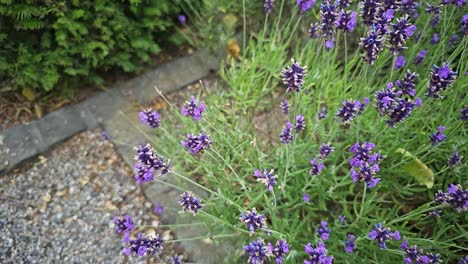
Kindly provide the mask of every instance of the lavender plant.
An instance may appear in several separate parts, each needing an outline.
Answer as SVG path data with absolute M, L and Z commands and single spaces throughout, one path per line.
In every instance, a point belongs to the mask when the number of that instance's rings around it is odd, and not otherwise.
M 227 87 L 214 87 L 204 99 L 203 110 L 194 116 L 189 110 L 202 107 L 195 101 L 185 103 L 185 111 L 169 102 L 169 111 L 160 113 L 159 126 L 153 129 L 158 153 L 171 158 L 171 166 L 153 149 L 144 146 L 137 149 L 137 182 L 144 184 L 170 184 L 158 175 L 169 175 L 179 182 L 181 210 L 190 212 L 194 222 L 202 221 L 208 228 L 206 237 L 221 243 L 231 243 L 237 248 L 225 262 L 232 263 L 454 263 L 465 260 L 468 223 L 467 165 L 464 161 L 467 147 L 466 106 L 468 40 L 465 35 L 453 45 L 449 42 L 454 33 L 461 34 L 463 11 L 454 3 L 448 2 L 424 12 L 427 3 L 420 1 L 363 1 L 325 1 L 316 6 L 314 1 L 275 1 L 274 12 L 269 13 L 264 28 L 246 43 L 240 59 L 222 67 L 220 73 Z M 124 241 L 124 252 L 133 255 L 157 254 L 163 245 L 159 236 L 152 238 L 133 234 Z M 265 112 L 272 114 L 276 110 L 281 111 L 280 115 L 269 119 L 258 118 Z M 126 230 L 127 226 L 117 217 L 116 230 Z M 334 48 L 327 47 L 326 40 L 334 40 Z M 270 129 L 266 132 L 258 129 L 266 123 Z M 406 59 L 395 68 L 398 56 Z M 436 14 L 438 18 L 436 27 L 430 24 Z M 172 122 L 177 124 L 177 130 L 169 130 Z

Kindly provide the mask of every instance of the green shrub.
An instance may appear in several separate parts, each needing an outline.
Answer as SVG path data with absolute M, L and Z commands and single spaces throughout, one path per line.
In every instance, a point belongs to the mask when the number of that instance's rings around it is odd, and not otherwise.
M 5 91 L 26 88 L 46 91 L 50 91 L 60 83 L 66 86 L 75 86 L 78 80 L 82 86 L 84 81 L 98 84 L 103 81 L 97 72 L 120 69 L 126 72 L 132 72 L 138 69 L 139 65 L 150 60 L 150 55 L 160 52 L 160 44 L 163 40 L 175 42 L 173 26 L 177 23 L 175 18 L 180 11 L 179 1 L 165 0 L 152 1 L 136 0 L 126 0 L 70 1 L 60 0 L 56 1 L 48 0 L 43 1 L 27 0 L 18 1 L 2 0 L 0 4 L 0 66 L 0 91 Z

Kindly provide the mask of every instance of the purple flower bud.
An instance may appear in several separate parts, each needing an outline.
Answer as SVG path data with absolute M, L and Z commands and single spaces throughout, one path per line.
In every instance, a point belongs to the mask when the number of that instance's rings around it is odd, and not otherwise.
M 202 152 L 207 149 L 212 145 L 212 142 L 209 136 L 203 133 L 199 134 L 201 135 L 196 136 L 192 134 L 189 134 L 186 136 L 186 140 L 181 142 L 181 145 L 187 149 L 193 155 L 195 155 Z
M 282 76 L 283 83 L 286 87 L 286 92 L 294 91 L 296 92 L 300 92 L 302 87 L 304 83 L 304 79 L 307 73 L 307 67 L 302 67 L 292 59 L 292 65 L 289 67 L 284 68 L 281 73 L 281 78 Z
M 335 25 L 337 17 L 336 9 L 335 5 L 331 4 L 331 0 L 324 0 L 322 4 L 320 6 L 320 12 L 321 28 L 322 36 L 326 38 L 330 38 L 333 34 L 335 30 Z
M 376 21 L 376 20 L 378 13 L 379 1 L 375 0 L 362 0 L 360 1 L 361 9 L 361 17 L 364 24 L 369 26 L 373 25 Z
M 467 120 L 468 122 L 468 107 L 466 104 L 460 111 L 460 116 L 461 120 L 466 122 Z
M 337 0 L 335 1 L 335 5 L 338 9 L 342 10 L 350 6 L 352 1 L 350 0 Z
M 354 11 L 349 11 L 341 10 L 336 21 L 336 28 L 344 32 L 353 32 L 357 24 L 357 13 Z
M 442 133 L 446 130 L 445 126 L 439 126 L 437 132 L 433 133 L 430 135 L 430 139 L 432 143 L 433 147 L 434 146 L 438 144 L 444 140 L 445 140 L 446 136 Z
M 129 257 L 133 252 L 136 255 L 143 256 L 152 254 L 157 255 L 162 251 L 164 242 L 158 233 L 157 235 L 151 238 L 149 237 L 144 237 L 142 233 L 139 233 L 137 239 L 129 239 L 127 246 L 123 251 Z
M 270 192 L 274 191 L 273 190 L 273 188 L 277 183 L 276 181 L 277 177 L 278 176 L 274 175 L 274 170 L 272 169 L 269 171 L 268 172 L 265 168 L 261 174 L 260 170 L 256 169 L 253 174 L 253 177 L 259 182 L 261 182 L 265 184 Z
M 400 239 L 400 235 L 398 231 L 392 232 L 391 232 L 390 228 L 382 226 L 382 225 L 383 224 L 379 223 L 374 225 L 374 226 L 371 230 L 368 235 L 371 240 L 376 240 L 380 248 L 386 249 L 386 242 L 389 240 L 398 240 Z
M 183 14 L 179 14 L 178 16 L 178 20 L 181 24 L 185 24 L 186 22 L 186 16 Z
M 296 6 L 301 9 L 301 14 L 303 14 L 312 8 L 313 5 L 315 5 L 316 0 L 296 0 Z
M 262 214 L 258 214 L 256 209 L 254 206 L 251 211 L 247 210 L 245 214 L 243 212 L 241 215 L 239 219 L 242 222 L 246 224 L 247 228 L 249 231 L 250 236 L 254 235 L 253 234 L 257 229 L 264 230 L 269 234 L 269 230 L 266 223 L 266 217 Z
M 305 116 L 299 115 L 297 116 L 296 117 L 296 122 L 295 129 L 297 133 L 301 131 L 305 130 L 306 126 L 306 123 L 304 117 Z
M 342 215 L 338 215 L 338 219 L 340 224 L 342 225 L 346 224 L 347 218 L 346 220 L 346 216 Z
M 268 14 L 272 11 L 274 5 L 274 1 L 276 0 L 265 0 L 264 7 L 265 13 Z
M 182 114 L 185 116 L 190 116 L 195 120 L 199 121 L 202 117 L 202 113 L 205 112 L 206 108 L 203 102 L 201 101 L 198 103 L 196 99 L 192 96 L 189 102 L 188 100 L 183 107 L 182 105 Z
M 312 247 L 311 243 L 306 244 L 305 249 L 304 247 L 305 252 L 309 255 L 309 259 L 308 260 L 304 260 L 304 264 L 332 264 L 333 262 L 334 257 L 332 256 L 327 256 L 327 250 L 325 246 L 322 242 L 318 242 L 316 249 Z
M 318 23 L 311 23 L 308 31 L 309 35 L 310 38 L 314 39 L 319 37 L 319 27 Z
M 284 239 L 282 239 L 277 241 L 275 246 L 274 247 L 269 243 L 268 242 L 268 247 L 273 256 L 276 257 L 276 263 L 278 264 L 282 264 L 284 259 L 286 255 L 289 251 L 289 245 L 288 245 L 286 240 Z
M 327 114 L 327 110 L 324 106 L 318 113 L 318 119 L 320 120 L 326 118 Z
M 435 44 L 439 43 L 440 40 L 439 37 L 437 33 L 434 33 L 431 39 L 431 44 L 435 45 Z
M 324 167 L 323 163 L 319 160 L 315 158 L 310 161 L 310 162 L 312 166 L 311 170 L 308 172 L 313 176 L 319 176 L 322 171 Z
M 362 57 L 368 64 L 373 65 L 376 60 L 378 55 L 382 52 L 383 48 L 384 38 L 382 35 L 377 34 L 377 32 L 373 30 L 370 30 L 366 38 L 361 38 L 361 43 L 360 41 L 359 45 L 363 50 Z
M 331 230 L 330 228 L 327 228 L 328 223 L 327 222 L 322 220 L 320 223 L 320 226 L 317 231 L 320 236 L 321 239 L 324 240 L 328 240 Z
M 404 16 L 406 17 L 398 18 L 396 23 L 391 24 L 392 29 L 389 33 L 389 38 L 388 40 L 390 45 L 390 49 L 394 55 L 397 54 L 407 47 L 403 46 L 409 38 L 413 35 L 415 30 L 416 30 L 416 26 L 412 25 L 408 20 L 408 15 Z
M 200 199 L 196 198 L 192 192 L 183 192 L 185 193 L 181 194 L 180 198 L 177 202 L 178 204 L 182 206 L 182 212 L 190 212 L 194 214 L 192 215 L 196 215 L 198 211 L 199 210 L 205 205 L 201 203 Z
M 319 157 L 320 159 L 324 159 L 328 156 L 333 152 L 334 152 L 334 148 L 329 144 L 322 144 L 319 149 Z
M 152 128 L 156 128 L 160 126 L 160 116 L 158 112 L 151 109 L 149 109 L 139 112 L 139 115 L 141 122 L 151 127 Z
M 357 115 L 361 115 L 368 103 L 368 99 L 366 97 L 363 102 L 362 104 L 359 100 L 355 100 L 349 99 L 350 100 L 345 100 L 342 102 L 342 106 L 335 114 L 342 127 L 347 128 L 349 127 L 351 122 Z
M 458 38 L 459 38 L 457 34 L 455 34 L 451 36 L 448 42 L 450 44 L 448 45 L 455 46 L 457 44 L 458 40 Z
M 352 254 L 355 249 L 355 236 L 352 234 L 348 234 L 348 239 L 345 243 L 345 250 L 346 252 Z
M 284 126 L 284 128 L 282 132 L 279 137 L 280 137 L 281 141 L 281 143 L 286 144 L 287 144 L 293 141 L 294 138 L 292 134 L 292 128 L 294 127 L 290 122 L 286 122 Z
M 160 203 L 156 203 L 158 204 L 154 205 L 153 210 L 153 212 L 157 215 L 162 215 L 164 212 L 164 208 Z
M 115 216 L 113 222 L 115 226 L 117 235 L 118 234 L 125 233 L 127 233 L 131 232 L 134 228 L 134 226 L 133 221 L 131 216 L 127 214 L 123 217 L 117 216 Z
M 286 115 L 289 113 L 289 104 L 287 100 L 285 100 L 280 103 L 280 107 L 283 113 Z
M 272 255 L 271 249 L 267 246 L 266 246 L 262 238 L 257 238 L 257 239 L 251 242 L 246 246 L 243 246 L 243 249 L 249 256 L 248 262 L 251 264 L 260 264 L 265 263 L 265 262 L 268 258 L 268 257 Z
M 394 69 L 395 70 L 397 70 L 404 67 L 406 63 L 405 59 L 403 55 L 399 55 L 396 60 L 395 62 Z
M 304 193 L 303 196 L 303 201 L 307 203 L 310 201 L 310 195 L 306 193 Z
M 449 66 L 449 62 L 444 63 L 442 67 L 437 67 L 439 66 L 434 65 L 429 77 L 429 81 L 425 95 L 429 97 L 436 98 L 442 98 L 444 97 L 440 94 L 444 91 L 449 87 L 452 86 L 457 77 L 458 72 L 453 71 Z
M 466 36 L 467 34 L 468 36 L 468 14 L 465 14 L 462 19 L 461 22 L 461 30 L 462 34 Z
M 335 42 L 337 41 L 333 38 L 331 39 L 329 39 L 325 40 L 325 45 L 326 51 L 328 51 L 334 48 L 335 46 Z
M 424 59 L 426 55 L 427 51 L 426 50 L 422 50 L 416 55 L 418 56 L 414 59 L 413 63 L 416 65 L 420 64 Z
M 457 151 L 454 151 L 451 156 L 449 160 L 448 161 L 448 165 L 451 167 L 453 167 L 459 164 L 461 164 L 461 160 L 463 157 L 464 156 L 460 156 Z

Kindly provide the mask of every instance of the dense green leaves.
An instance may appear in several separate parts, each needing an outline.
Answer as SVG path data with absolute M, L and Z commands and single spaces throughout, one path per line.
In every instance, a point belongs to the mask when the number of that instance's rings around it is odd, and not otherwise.
M 30 89 L 48 91 L 62 83 L 73 83 L 77 80 L 93 82 L 96 70 L 102 71 L 117 68 L 127 72 L 135 71 L 144 62 L 148 62 L 151 54 L 160 52 L 159 42 L 171 41 L 176 17 L 180 10 L 178 1 L 165 0 L 153 1 L 114 1 L 110 0 L 88 1 L 34 1 L 30 0 L 14 1 L 2 0 L 0 4 L 0 43 L 2 47 L 0 51 L 0 90 L 26 88 Z

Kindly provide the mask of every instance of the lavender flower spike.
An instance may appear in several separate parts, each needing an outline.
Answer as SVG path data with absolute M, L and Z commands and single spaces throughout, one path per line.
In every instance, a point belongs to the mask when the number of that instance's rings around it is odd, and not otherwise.
M 283 113 L 283 114 L 287 115 L 289 112 L 289 104 L 287 100 L 285 100 L 280 103 L 280 107 Z
M 162 251 L 164 242 L 162 238 L 157 233 L 155 237 L 144 237 L 142 233 L 139 233 L 137 239 L 129 239 L 127 247 L 124 248 L 123 252 L 129 257 L 133 252 L 136 255 L 143 256 L 152 254 L 156 255 Z
M 329 156 L 333 151 L 334 153 L 334 147 L 331 146 L 329 142 L 328 144 L 322 144 L 319 149 L 319 155 L 318 155 L 320 159 L 324 159 Z
M 468 106 L 465 105 L 461 110 L 460 108 L 460 116 L 461 120 L 466 122 L 467 120 L 468 122 Z
M 317 231 L 320 236 L 321 239 L 324 240 L 328 240 L 331 230 L 330 228 L 327 228 L 328 223 L 327 222 L 322 220 L 320 223 L 320 225 L 321 225 Z
M 196 198 L 192 192 L 183 192 L 185 193 L 181 194 L 180 198 L 177 202 L 178 204 L 182 206 L 182 212 L 190 212 L 194 214 L 192 215 L 196 215 L 198 211 L 199 210 L 205 205 L 201 203 L 200 199 Z
M 324 165 L 319 159 L 315 158 L 310 161 L 310 162 L 312 166 L 311 170 L 309 171 L 310 175 L 315 176 L 316 176 L 320 175 L 324 167 Z
M 201 135 L 196 136 L 192 134 L 188 134 L 186 137 L 186 140 L 181 142 L 181 145 L 187 149 L 193 155 L 195 155 L 202 152 L 207 149 L 212 145 L 212 142 L 209 136 L 203 133 L 199 134 Z
M 320 7 L 321 30 L 322 34 L 323 37 L 330 38 L 333 34 L 334 33 L 334 29 L 337 17 L 336 8 L 331 2 L 331 0 L 324 0 Z
M 304 264 L 332 264 L 333 262 L 334 257 L 332 256 L 328 256 L 327 254 L 327 250 L 325 246 L 322 242 L 318 242 L 316 249 L 312 247 L 311 243 L 306 244 L 305 249 L 304 247 L 305 252 L 310 256 L 307 260 L 304 260 Z
M 121 217 L 115 216 L 113 222 L 115 226 L 117 235 L 118 234 L 125 233 L 132 231 L 134 229 L 134 225 L 131 216 L 127 214 L 123 217 Z
M 342 127 L 347 128 L 349 127 L 351 122 L 354 118 L 355 117 L 361 114 L 369 102 L 368 98 L 365 98 L 363 102 L 362 103 L 358 100 L 354 100 L 350 99 L 348 100 L 344 100 L 342 103 L 342 107 L 338 109 L 335 115 L 340 123 Z
M 256 209 L 254 206 L 251 211 L 247 210 L 246 214 L 242 213 L 239 219 L 241 222 L 245 223 L 249 231 L 250 236 L 254 235 L 253 234 L 257 229 L 264 230 L 268 233 L 269 233 L 269 231 L 266 222 L 266 218 L 264 214 L 258 214 Z
M 356 246 L 355 243 L 355 236 L 352 234 L 348 234 L 348 239 L 345 243 L 345 251 L 348 253 L 353 253 L 353 250 L 354 252 Z
M 421 50 L 417 55 L 413 62 L 416 65 L 420 64 L 424 59 L 426 55 L 427 51 L 425 50 Z
M 459 184 L 454 185 L 456 184 L 451 183 L 448 188 L 446 193 L 443 193 L 440 189 L 435 195 L 435 202 L 441 204 L 447 204 L 451 206 L 455 211 L 459 212 L 468 210 L 468 190 L 463 190 L 462 186 Z
M 374 24 L 376 20 L 378 12 L 379 6 L 380 5 L 378 0 L 362 0 L 361 2 L 360 0 L 361 10 L 361 17 L 364 24 L 370 26 Z
M 395 62 L 394 69 L 395 70 L 397 70 L 404 67 L 406 63 L 406 61 L 403 55 L 399 55 L 396 60 Z
M 253 177 L 257 179 L 257 181 L 264 183 L 268 188 L 268 189 L 271 193 L 273 191 L 273 187 L 278 183 L 276 181 L 277 177 L 278 176 L 274 175 L 274 170 L 272 169 L 269 171 L 268 172 L 265 168 L 261 174 L 260 170 L 256 169 L 253 174 Z
M 437 67 L 439 66 L 434 65 L 429 77 L 429 81 L 425 95 L 429 97 L 436 98 L 442 98 L 444 97 L 440 94 L 444 91 L 449 87 L 452 86 L 457 77 L 458 72 L 453 71 L 449 66 L 449 62 L 444 63 L 442 67 Z
M 397 231 L 391 232 L 390 228 L 386 227 L 385 227 L 380 223 L 378 223 L 374 225 L 374 226 L 371 230 L 368 235 L 371 240 L 376 240 L 380 248 L 386 249 L 386 242 L 389 240 L 400 240 L 400 233 Z
M 248 262 L 251 264 L 261 264 L 265 263 L 266 260 L 267 262 L 268 257 L 272 255 L 271 249 L 267 246 L 266 246 L 262 238 L 257 238 L 257 239 L 251 242 L 246 246 L 243 246 L 243 249 L 249 256 Z
M 362 53 L 362 57 L 364 61 L 371 65 L 373 65 L 376 60 L 378 56 L 382 51 L 383 49 L 383 45 L 385 38 L 381 35 L 380 35 L 374 30 L 370 30 L 366 38 L 361 38 L 361 43 L 360 41 L 359 45 L 364 52 Z
M 339 13 L 337 21 L 336 19 L 336 28 L 344 32 L 352 32 L 356 28 L 357 22 L 357 13 L 354 11 L 347 11 L 343 10 Z
M 296 116 L 296 123 L 295 128 L 296 132 L 299 132 L 305 129 L 306 127 L 306 123 L 304 119 L 304 116 L 303 115 L 300 115 Z
M 188 100 L 183 107 L 182 105 L 182 114 L 185 116 L 190 116 L 195 120 L 199 121 L 202 117 L 202 113 L 205 112 L 206 108 L 203 102 L 201 100 L 198 104 L 196 99 L 192 96 L 189 102 Z
M 388 40 L 390 45 L 390 49 L 394 55 L 396 55 L 407 47 L 404 46 L 406 42 L 414 33 L 416 29 L 416 26 L 411 24 L 408 20 L 409 19 L 408 15 L 404 16 L 406 17 L 398 18 L 396 22 L 391 25 L 392 29 L 389 33 L 389 38 Z
M 304 79 L 307 73 L 307 67 L 301 67 L 293 58 L 292 61 L 292 65 L 289 67 L 284 68 L 281 73 L 281 75 L 283 83 L 286 87 L 286 92 L 294 91 L 296 92 L 300 92 L 302 87 L 304 83 Z
M 300 7 L 301 14 L 303 14 L 312 8 L 312 7 L 316 2 L 316 0 L 296 0 L 296 5 L 299 9 Z
M 463 157 L 464 156 L 460 156 L 457 151 L 454 151 L 451 156 L 449 160 L 448 161 L 448 165 L 451 167 L 453 167 L 461 163 L 461 161 Z
M 156 128 L 160 126 L 160 116 L 158 112 L 151 109 L 147 109 L 140 112 L 139 111 L 139 115 L 141 122 L 151 127 L 152 128 Z
M 265 0 L 264 7 L 265 13 L 267 14 L 271 13 L 272 9 L 273 9 L 274 3 L 275 0 Z
M 437 132 L 431 134 L 430 137 L 431 142 L 433 146 L 437 145 L 438 144 L 444 140 L 445 140 L 446 136 L 442 133 L 446 130 L 445 126 L 439 126 Z
M 282 264 L 284 258 L 289 251 L 289 246 L 286 240 L 285 239 L 281 239 L 277 241 L 275 246 L 273 247 L 271 243 L 268 243 L 268 246 L 269 250 L 276 259 L 276 263 L 278 264 Z
M 292 130 L 294 126 L 290 122 L 286 122 L 284 126 L 284 128 L 282 132 L 279 137 L 280 137 L 281 141 L 281 143 L 286 144 L 287 144 L 293 141 L 294 138 L 292 134 Z

